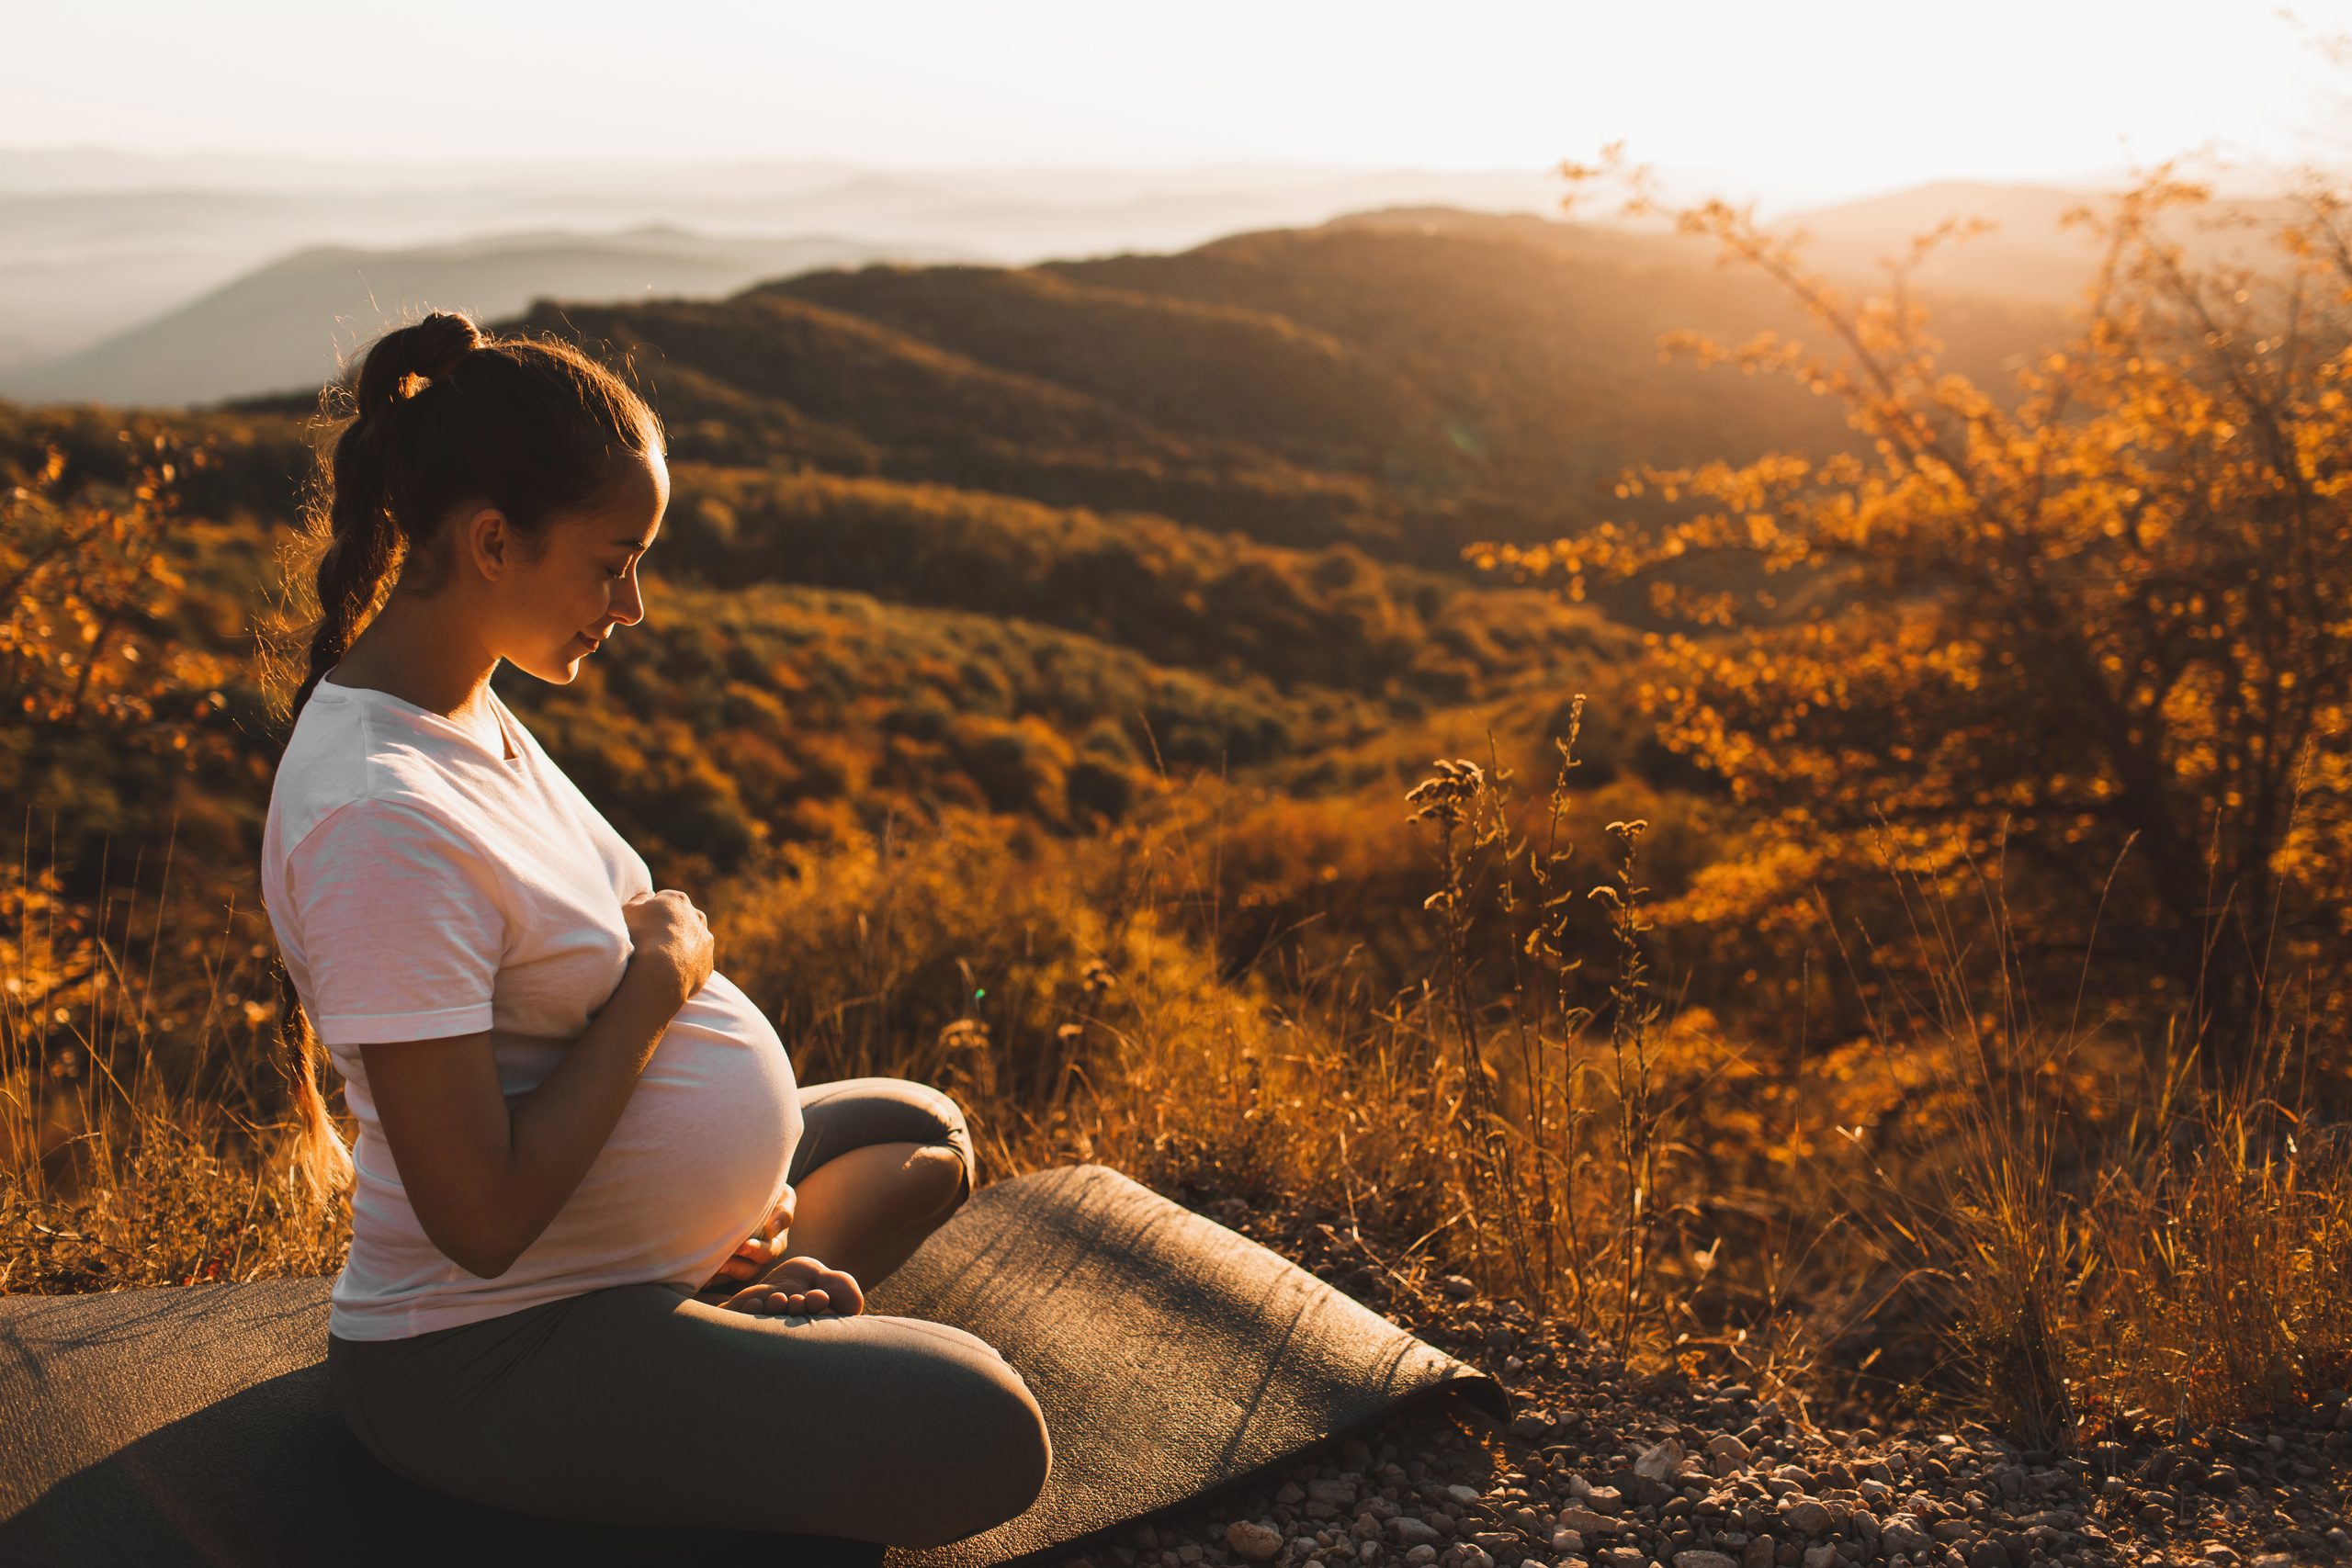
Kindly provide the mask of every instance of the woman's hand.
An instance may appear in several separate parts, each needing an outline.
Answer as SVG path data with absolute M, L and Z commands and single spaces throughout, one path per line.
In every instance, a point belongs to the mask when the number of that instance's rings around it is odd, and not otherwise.
M 635 895 L 621 906 L 633 949 L 630 964 L 661 963 L 674 972 L 681 985 L 681 998 L 691 998 L 707 979 L 715 967 L 715 942 L 703 913 L 682 890 L 665 889 L 654 893 Z
M 718 1271 L 699 1289 L 698 1294 L 754 1280 L 784 1256 L 786 1234 L 793 1220 L 797 1201 L 796 1190 L 787 1183 L 776 1206 L 746 1240 L 739 1244 L 733 1255 L 720 1264 Z
M 763 1315 L 854 1315 L 863 1311 L 863 1292 L 854 1278 L 844 1270 L 830 1269 L 811 1256 L 790 1258 L 772 1270 L 765 1280 L 738 1292 L 719 1304 L 725 1309 Z

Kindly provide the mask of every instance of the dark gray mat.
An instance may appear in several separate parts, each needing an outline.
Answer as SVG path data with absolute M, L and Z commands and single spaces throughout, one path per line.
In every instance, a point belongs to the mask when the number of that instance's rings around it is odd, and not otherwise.
M 515 1564 L 682 1561 L 713 1551 L 764 1563 L 876 1563 L 926 1568 L 1004 1563 L 1073 1550 L 1139 1519 L 1247 1477 L 1420 1399 L 1456 1390 L 1500 1420 L 1510 1414 L 1502 1389 L 1272 1252 L 1100 1165 L 1046 1170 L 984 1188 L 897 1272 L 868 1292 L 867 1310 L 956 1324 L 991 1342 L 1021 1371 L 1045 1410 L 1056 1453 L 1047 1488 L 1028 1513 L 978 1537 L 921 1552 L 782 1534 L 567 1525 L 475 1505 L 417 1487 L 379 1466 L 344 1428 L 323 1386 L 327 1279 L 0 1300 L 0 1562 L 20 1566 L 87 1562 L 283 1564 L 483 1557 Z

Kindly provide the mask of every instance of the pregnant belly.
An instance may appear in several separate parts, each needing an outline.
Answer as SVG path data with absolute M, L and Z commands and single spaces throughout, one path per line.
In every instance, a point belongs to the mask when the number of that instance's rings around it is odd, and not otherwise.
M 517 1262 L 528 1266 L 535 1254 L 597 1258 L 605 1266 L 698 1286 L 767 1213 L 778 1195 L 803 1127 L 797 1081 L 786 1050 L 768 1021 L 740 990 L 716 974 L 672 1020 L 595 1162 L 549 1228 Z

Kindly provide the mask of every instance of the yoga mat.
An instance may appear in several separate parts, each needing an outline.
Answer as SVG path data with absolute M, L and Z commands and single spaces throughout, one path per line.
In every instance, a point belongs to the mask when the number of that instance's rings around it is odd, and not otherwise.
M 777 1533 L 579 1526 L 481 1506 L 406 1483 L 361 1450 L 332 1406 L 323 1380 L 329 1279 L 306 1279 L 0 1300 L 0 1561 L 17 1568 L 86 1562 L 292 1564 L 326 1561 L 409 1563 L 462 1551 L 515 1565 L 674 1561 L 713 1551 L 763 1563 L 947 1568 L 1049 1559 L 1267 1469 L 1421 1399 L 1456 1391 L 1500 1420 L 1510 1412 L 1499 1384 L 1416 1338 L 1271 1251 L 1102 1166 L 1080 1164 L 985 1186 L 867 1298 L 867 1311 L 951 1322 L 989 1341 L 1022 1372 L 1045 1412 L 1055 1454 L 1046 1489 L 1025 1514 L 967 1540 L 917 1551 Z

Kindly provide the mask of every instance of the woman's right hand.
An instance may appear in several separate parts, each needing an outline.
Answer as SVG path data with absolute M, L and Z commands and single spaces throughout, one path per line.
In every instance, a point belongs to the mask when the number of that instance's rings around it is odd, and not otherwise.
M 649 963 L 663 965 L 678 979 L 681 999 L 691 998 L 709 977 L 715 966 L 715 942 L 703 914 L 683 890 L 664 889 L 654 893 L 636 895 L 624 902 L 623 909 L 633 948 L 631 964 Z

